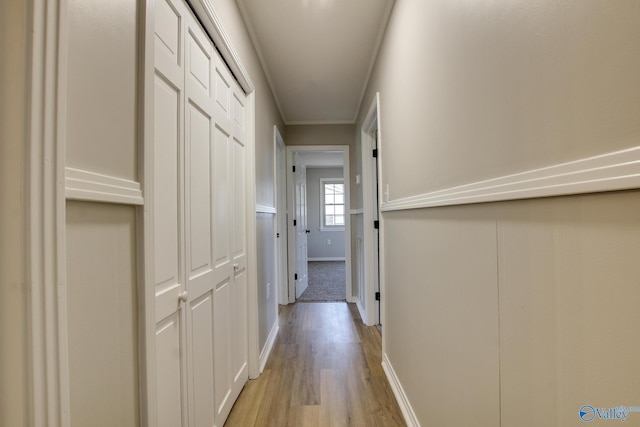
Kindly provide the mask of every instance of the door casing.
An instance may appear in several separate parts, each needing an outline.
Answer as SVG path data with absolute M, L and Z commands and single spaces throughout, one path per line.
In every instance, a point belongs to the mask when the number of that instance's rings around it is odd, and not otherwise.
M 287 146 L 287 202 L 288 212 L 294 212 L 294 197 L 295 193 L 293 168 L 294 164 L 294 153 L 299 152 L 310 152 L 325 151 L 342 152 L 344 163 L 343 169 L 344 173 L 345 191 L 345 211 L 348 216 L 345 222 L 345 238 L 346 296 L 348 302 L 355 302 L 352 290 L 351 237 L 350 183 L 351 183 L 349 163 L 349 145 L 310 145 L 308 146 Z M 295 281 L 295 275 L 296 257 L 295 252 L 297 245 L 293 223 L 293 216 L 289 215 L 287 227 L 288 229 L 288 258 L 289 272 L 288 277 L 289 299 L 289 303 L 294 303 L 296 290 Z
M 380 324 L 383 320 L 384 298 L 382 275 L 379 268 L 382 267 L 381 257 L 382 237 L 382 219 L 379 213 L 379 203 L 382 199 L 376 180 L 375 167 L 378 167 L 378 181 L 382 182 L 381 178 L 380 157 L 381 152 L 380 135 L 379 102 L 379 94 L 377 93 L 371 105 L 361 128 L 362 160 L 363 223 L 363 247 L 365 295 L 358 302 L 358 306 L 365 324 L 370 325 Z M 378 283 L 381 295 L 381 301 L 376 301 L 375 294 L 378 290 Z M 381 227 L 376 231 L 373 223 L 377 218 Z M 373 158 L 372 153 L 373 148 L 377 148 L 377 158 Z M 377 133 L 377 142 L 374 134 Z

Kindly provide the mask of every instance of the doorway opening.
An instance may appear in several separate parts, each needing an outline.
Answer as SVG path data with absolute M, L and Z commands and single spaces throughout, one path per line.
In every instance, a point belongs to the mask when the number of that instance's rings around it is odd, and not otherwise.
M 289 146 L 287 150 L 288 222 L 288 244 L 289 274 L 288 288 L 289 302 L 304 301 L 343 301 L 352 302 L 351 283 L 351 233 L 349 209 L 349 175 L 348 146 Z

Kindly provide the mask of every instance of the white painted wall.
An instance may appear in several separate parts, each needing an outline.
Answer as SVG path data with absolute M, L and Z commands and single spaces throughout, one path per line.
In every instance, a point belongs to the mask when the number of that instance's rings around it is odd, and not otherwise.
M 640 233 L 638 191 L 390 212 L 383 214 L 384 252 L 384 312 L 383 350 L 418 423 L 424 426 L 580 426 L 579 408 L 587 403 L 596 406 L 637 405 L 639 369 L 633 358 L 640 352 L 638 265 Z M 580 2 L 438 2 L 398 1 L 395 5 L 355 128 L 359 128 L 376 91 L 380 91 L 381 111 L 383 186 L 389 185 L 391 200 L 635 146 L 640 140 L 640 87 L 636 82 L 640 71 L 640 9 L 634 1 L 607 3 L 589 0 Z M 631 414 L 628 422 L 640 422 L 640 414 Z

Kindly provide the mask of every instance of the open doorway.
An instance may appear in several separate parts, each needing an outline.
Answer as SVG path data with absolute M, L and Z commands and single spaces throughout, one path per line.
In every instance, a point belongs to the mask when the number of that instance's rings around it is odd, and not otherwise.
M 289 302 L 302 301 L 351 301 L 351 290 L 350 239 L 348 146 L 291 146 L 287 148 L 288 210 L 291 214 L 288 220 L 289 262 Z

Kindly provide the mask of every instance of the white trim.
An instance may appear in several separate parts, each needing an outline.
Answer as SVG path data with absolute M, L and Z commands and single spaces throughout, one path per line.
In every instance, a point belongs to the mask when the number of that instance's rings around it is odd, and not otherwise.
M 260 375 L 264 370 L 267 362 L 272 350 L 279 331 L 279 324 L 277 320 L 274 323 L 259 357 L 259 367 Z
M 292 165 L 294 152 L 317 151 L 341 151 L 343 154 L 343 178 L 345 183 L 350 183 L 350 160 L 349 162 L 350 148 L 348 145 L 325 145 L 291 146 L 286 146 L 287 160 L 287 202 L 289 211 L 294 213 L 293 203 L 294 193 Z M 294 278 L 295 270 L 295 231 L 293 227 L 293 214 L 292 218 L 288 218 L 288 248 L 289 270 L 288 274 L 289 280 L 289 302 L 295 302 L 295 282 Z M 345 257 L 346 277 L 345 284 L 347 301 L 353 302 L 351 259 L 351 221 L 345 221 Z M 350 185 L 345 185 L 345 212 L 350 212 L 350 194 L 351 190 Z
M 155 288 L 153 284 L 154 270 L 152 262 L 146 262 L 154 259 L 154 243 L 153 239 L 154 221 L 153 209 L 148 207 L 153 206 L 154 144 L 154 107 L 155 63 L 155 3 L 151 0 L 144 0 L 140 5 L 138 22 L 140 26 L 139 33 L 138 60 L 138 88 L 137 101 L 138 107 L 137 142 L 138 178 L 143 189 L 146 206 L 136 208 L 137 281 L 138 315 L 138 353 L 140 426 L 150 426 L 157 425 L 157 386 L 155 300 Z
M 193 7 L 195 13 L 206 30 L 232 73 L 246 94 L 254 92 L 255 88 L 248 72 L 242 62 L 220 20 L 214 10 L 210 0 L 189 0 L 189 4 Z
M 27 291 L 26 298 L 28 322 L 27 337 L 28 360 L 27 364 L 29 425 L 36 427 L 66 427 L 70 425 L 66 300 L 66 270 L 64 176 L 64 112 L 65 100 L 59 98 L 65 88 L 66 50 L 62 42 L 66 36 L 64 22 L 66 2 L 50 2 L 43 0 L 32 0 L 29 7 L 27 39 L 28 51 L 27 103 L 28 117 L 27 128 L 28 171 L 26 180 L 28 215 L 26 232 L 27 238 Z
M 379 231 L 374 230 L 374 220 L 383 221 L 378 214 L 378 204 L 379 196 L 376 198 L 376 180 L 374 176 L 375 171 L 376 159 L 372 157 L 372 151 L 376 143 L 372 133 L 377 130 L 380 137 L 379 106 L 379 93 L 376 94 L 361 127 L 361 141 L 362 179 L 361 183 L 363 210 L 363 267 L 364 295 L 358 295 L 364 312 L 361 316 L 365 325 L 374 325 L 381 322 L 379 314 L 383 307 L 378 308 L 380 304 L 384 304 L 384 300 L 376 301 L 375 295 L 379 283 L 381 295 L 382 291 L 381 276 L 378 269 L 380 248 Z M 380 153 L 380 144 L 378 143 L 378 153 Z
M 361 209 L 351 209 L 349 213 L 351 215 L 362 215 L 363 213 L 363 209 L 359 208 Z
M 348 302 L 353 302 L 355 303 L 361 317 L 363 319 L 366 314 L 366 313 L 363 306 L 362 307 L 361 300 L 358 298 L 353 297 L 354 301 L 350 301 Z
M 395 200 L 381 205 L 381 211 L 392 211 L 489 202 L 580 194 L 633 189 L 640 188 L 640 146 L 542 168 L 473 183 Z
M 287 238 L 288 240 L 286 197 L 287 192 L 286 183 L 286 147 L 281 134 L 277 125 L 274 125 L 273 161 L 274 165 L 274 204 L 276 207 L 276 215 L 275 219 L 276 229 L 276 233 L 280 233 L 279 238 L 274 239 L 274 252 L 276 255 L 276 279 L 277 297 L 275 300 L 275 312 L 278 313 L 278 304 L 285 305 L 289 303 L 288 290 L 289 290 L 288 277 L 288 267 Z M 282 157 L 278 157 L 280 152 Z M 280 158 L 280 166 L 278 159 Z
M 408 427 L 420 427 L 420 424 L 407 396 L 403 389 L 399 379 L 388 358 L 386 353 L 383 353 L 382 360 L 382 366 L 389 382 L 397 402 L 400 408 Z
M 273 214 L 277 214 L 277 209 L 274 207 L 264 205 L 256 204 L 255 211 L 256 209 L 256 213 Z
M 95 173 L 70 167 L 66 167 L 65 172 L 65 193 L 67 199 L 114 203 L 130 204 L 135 205 L 143 205 L 144 201 L 140 183 L 133 181 Z
M 324 186 L 327 184 L 343 184 L 343 197 L 345 196 L 344 192 L 345 182 L 344 178 L 340 177 L 338 178 L 320 178 L 319 181 L 320 188 L 319 191 L 320 199 L 319 206 L 320 210 L 319 215 L 320 224 L 319 231 L 344 231 L 344 225 L 335 225 L 331 226 L 325 224 L 326 217 L 325 216 L 325 190 Z M 346 203 L 342 203 L 343 209 L 345 213 L 343 214 L 345 224 L 347 219 Z M 333 204 L 335 206 L 341 204 Z
M 309 256 L 308 261 L 312 262 L 316 262 L 335 261 L 346 261 L 346 257 L 310 257 Z
M 247 302 L 248 372 L 249 379 L 256 379 L 260 376 L 259 323 L 259 317 L 257 263 L 257 236 L 256 203 L 255 156 L 255 92 L 251 92 L 247 97 L 245 116 L 247 121 L 246 143 L 247 151 L 246 164 L 248 165 L 246 172 L 246 206 L 247 272 Z

